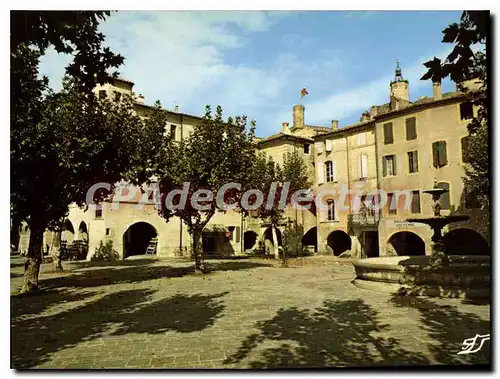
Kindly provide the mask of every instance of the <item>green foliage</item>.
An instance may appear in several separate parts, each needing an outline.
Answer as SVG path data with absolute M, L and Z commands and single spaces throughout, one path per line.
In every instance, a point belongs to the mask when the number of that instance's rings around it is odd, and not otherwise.
M 286 225 L 283 234 L 283 251 L 287 258 L 298 257 L 309 255 L 308 251 L 305 248 L 302 244 L 302 239 L 304 234 L 304 230 L 303 226 L 298 224 L 295 222 L 291 222 Z
M 238 205 L 243 191 L 251 185 L 250 181 L 254 150 L 255 125 L 253 121 L 248 128 L 246 116 L 231 118 L 224 122 L 222 108 L 218 106 L 214 116 L 207 105 L 205 115 L 199 124 L 195 125 L 193 131 L 188 137 L 172 146 L 168 154 L 163 157 L 165 160 L 155 168 L 154 175 L 159 178 L 160 189 L 164 197 L 162 201 L 162 208 L 159 213 L 167 220 L 174 215 L 179 217 L 184 221 L 193 240 L 193 250 L 197 268 L 201 265 L 202 254 L 201 243 L 201 233 L 203 229 L 217 210 L 221 210 L 217 204 L 216 194 L 223 185 L 233 182 L 242 184 L 241 189 L 226 190 L 225 203 Z M 190 182 L 189 194 L 184 209 L 169 210 L 165 205 L 166 196 L 171 190 L 182 189 L 185 182 Z M 208 190 L 214 195 L 212 199 L 200 202 L 206 210 L 195 209 L 191 204 L 191 197 L 197 190 Z
M 463 92 L 467 92 L 471 102 L 477 108 L 478 112 L 467 126 L 470 136 L 467 157 L 470 163 L 466 165 L 465 191 L 467 195 L 477 198 L 483 209 L 489 209 L 490 190 L 489 177 L 490 164 L 488 143 L 489 135 L 487 91 L 487 72 L 486 49 L 490 18 L 489 11 L 464 11 L 459 24 L 455 23 L 443 30 L 443 38 L 442 42 L 455 44 L 454 48 L 443 63 L 438 57 L 423 64 L 429 69 L 422 79 L 426 80 L 439 81 L 445 77 L 449 77 L 458 84 L 458 88 Z M 461 84 L 464 80 L 478 79 L 481 84 L 479 90 L 469 91 Z
M 117 251 L 113 249 L 113 244 L 112 240 L 108 240 L 104 245 L 102 239 L 101 241 L 98 248 L 96 249 L 95 254 L 91 257 L 91 261 L 114 261 L 119 260 L 119 255 Z

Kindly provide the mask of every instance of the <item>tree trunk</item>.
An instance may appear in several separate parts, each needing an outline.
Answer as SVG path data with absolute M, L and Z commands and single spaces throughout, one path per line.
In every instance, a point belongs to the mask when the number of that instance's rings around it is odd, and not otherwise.
M 38 290 L 38 279 L 42 257 L 42 253 L 43 235 L 45 228 L 34 222 L 31 226 L 31 230 L 27 257 L 25 264 L 24 282 L 20 293 L 31 293 Z
M 278 240 L 276 231 L 276 227 L 274 226 L 275 225 L 271 226 L 272 233 L 273 247 L 273 254 L 274 254 L 276 259 L 279 259 L 279 251 Z
M 203 260 L 202 237 L 202 230 L 200 229 L 194 229 L 192 239 L 193 237 L 193 254 L 195 261 L 195 272 L 198 273 L 205 273 L 206 269 Z
M 63 271 L 63 268 L 61 258 L 61 242 L 62 230 L 60 229 L 54 233 L 52 243 L 51 250 L 50 254 L 51 253 L 53 264 L 53 269 L 56 271 Z

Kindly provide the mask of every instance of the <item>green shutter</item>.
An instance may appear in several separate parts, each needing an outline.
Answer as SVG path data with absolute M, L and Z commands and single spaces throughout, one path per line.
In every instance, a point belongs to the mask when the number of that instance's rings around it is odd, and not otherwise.
M 397 175 L 397 162 L 396 155 L 393 155 L 393 174 L 394 176 Z
M 412 140 L 417 138 L 416 131 L 416 119 L 415 117 L 411 117 L 413 118 L 406 119 L 406 139 L 408 140 Z
M 438 151 L 439 147 L 439 142 L 433 142 L 432 146 L 433 158 L 433 166 L 435 167 L 439 167 L 439 155 Z
M 387 175 L 387 157 L 383 157 L 383 176 L 386 177 Z
M 446 141 L 440 141 L 439 146 L 439 165 L 442 166 L 446 166 L 447 164 L 447 156 L 446 145 Z
M 418 172 L 419 171 L 418 164 L 418 151 L 414 151 L 413 155 L 414 163 L 414 172 Z
M 469 162 L 468 157 L 469 140 L 469 136 L 465 137 L 464 136 L 461 140 L 462 156 L 462 160 L 464 163 L 468 163 Z
M 387 123 L 385 124 L 384 125 L 384 144 L 392 144 L 393 142 L 393 132 L 392 123 Z

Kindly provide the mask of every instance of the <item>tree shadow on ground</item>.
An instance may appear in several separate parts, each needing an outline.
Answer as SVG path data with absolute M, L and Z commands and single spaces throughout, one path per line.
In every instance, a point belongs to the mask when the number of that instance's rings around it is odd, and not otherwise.
M 94 287 L 125 283 L 134 283 L 157 279 L 176 278 L 182 277 L 186 275 L 194 274 L 194 266 L 182 267 L 141 265 L 139 266 L 133 266 L 102 268 L 91 269 L 82 271 L 74 272 L 68 275 L 50 278 L 40 278 L 40 286 L 45 289 L 49 289 L 65 287 Z M 269 267 L 269 265 L 261 264 L 253 262 L 214 262 L 207 265 L 210 271 L 229 271 L 249 269 L 260 267 Z
M 188 296 L 178 295 L 168 299 L 151 302 L 151 297 L 155 291 L 145 289 L 121 291 L 106 295 L 78 307 L 52 315 L 35 318 L 13 321 L 11 327 L 11 367 L 16 368 L 27 368 L 39 365 L 50 359 L 53 354 L 61 350 L 80 345 L 85 342 L 95 340 L 107 334 L 116 335 L 123 335 L 127 333 L 143 333 L 150 334 L 161 333 L 169 330 L 185 333 L 198 331 L 210 326 L 223 311 L 223 306 L 218 299 L 226 293 L 209 296 L 198 295 Z M 175 309 L 186 310 L 182 313 L 168 313 Z M 130 335 L 120 342 L 124 345 L 129 340 Z
M 199 294 L 191 295 L 178 294 L 172 297 L 166 299 L 162 299 L 150 304 L 148 304 L 135 311 L 128 316 L 124 316 L 122 320 L 123 324 L 113 335 L 122 335 L 130 333 L 145 333 L 154 334 L 163 333 L 170 330 L 182 333 L 188 333 L 202 330 L 214 324 L 215 320 L 223 315 L 222 312 L 224 308 L 221 298 L 230 292 L 223 292 L 219 294 L 208 296 Z
M 28 295 L 22 294 L 11 296 L 11 320 L 15 320 L 16 318 L 34 314 L 39 314 L 50 307 L 71 302 L 82 301 L 88 299 L 96 294 L 95 292 L 84 292 L 70 291 L 61 289 L 59 290 L 51 290 L 43 291 Z
M 234 271 L 265 267 L 273 267 L 273 265 L 264 263 L 244 261 L 230 261 L 228 262 L 206 262 L 206 266 L 209 272 L 214 271 Z
M 448 305 L 439 305 L 429 300 L 417 297 L 393 295 L 390 301 L 394 305 L 398 307 L 407 307 L 417 309 L 420 313 L 420 321 L 423 328 L 435 343 L 429 345 L 429 350 L 433 355 L 436 361 L 447 365 L 480 364 L 490 364 L 491 348 L 490 341 L 486 341 L 480 351 L 470 354 L 457 354 L 462 348 L 464 339 L 472 338 L 477 334 L 483 335 L 490 334 L 490 321 L 483 320 L 474 314 L 458 311 L 456 307 Z
M 314 310 L 292 308 L 279 310 L 274 319 L 258 322 L 257 327 L 261 331 L 247 337 L 235 354 L 226 359 L 225 364 L 235 364 L 249 357 L 253 350 L 262 352 L 261 357 L 248 363 L 251 368 L 288 368 L 311 367 L 334 367 L 351 366 L 349 367 L 408 365 L 425 365 L 430 363 L 422 353 L 404 350 L 394 338 L 386 338 L 379 335 L 388 329 L 388 325 L 382 325 L 377 320 L 378 313 L 361 300 L 334 301 L 330 300 L 324 302 L 323 306 Z M 258 345 L 270 343 L 277 346 L 262 350 Z
M 160 260 L 157 258 L 144 258 L 142 259 L 123 260 L 113 261 L 81 261 L 67 262 L 71 268 L 81 269 L 82 268 L 107 267 L 118 267 L 135 266 L 150 265 Z

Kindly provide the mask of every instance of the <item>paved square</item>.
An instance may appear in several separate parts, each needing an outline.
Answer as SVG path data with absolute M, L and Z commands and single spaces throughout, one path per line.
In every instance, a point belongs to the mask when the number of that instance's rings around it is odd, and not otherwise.
M 477 364 L 490 362 L 490 341 L 486 342 L 478 353 L 457 356 L 465 339 L 490 332 L 490 304 L 470 304 L 460 299 L 426 299 L 396 298 L 390 295 L 360 289 L 351 284 L 355 274 L 352 265 L 338 263 L 335 258 L 315 257 L 292 263 L 293 267 L 281 268 L 276 262 L 259 260 L 210 260 L 208 265 L 214 271 L 207 275 L 193 275 L 189 269 L 191 263 L 172 260 L 134 259 L 115 263 L 66 262 L 64 274 L 50 274 L 51 264 L 43 264 L 40 279 L 44 292 L 28 298 L 16 295 L 22 283 L 23 259 L 15 256 L 11 260 L 11 329 L 12 335 L 11 364 L 13 368 L 268 368 L 419 365 L 442 364 Z

